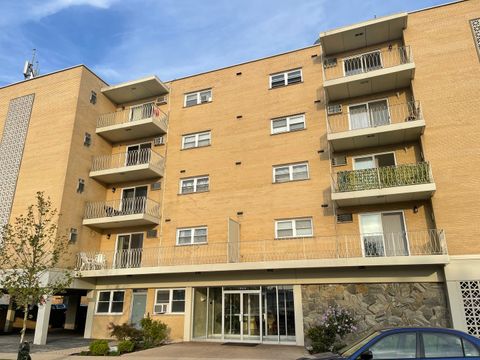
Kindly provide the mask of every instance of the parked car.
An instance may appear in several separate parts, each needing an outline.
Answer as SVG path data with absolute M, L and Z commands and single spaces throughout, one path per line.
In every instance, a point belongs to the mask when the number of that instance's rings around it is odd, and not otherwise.
M 302 359 L 339 359 L 354 360 L 397 359 L 427 359 L 431 360 L 440 359 L 480 359 L 480 339 L 460 331 L 451 329 L 441 328 L 396 328 L 377 331 L 339 351 L 338 354 L 330 353 L 315 354 L 308 358 Z

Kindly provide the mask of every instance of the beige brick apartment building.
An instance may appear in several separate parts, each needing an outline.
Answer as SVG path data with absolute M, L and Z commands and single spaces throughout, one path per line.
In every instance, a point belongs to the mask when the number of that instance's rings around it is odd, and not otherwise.
M 146 313 L 169 324 L 172 339 L 304 344 L 304 330 L 317 320 L 327 306 L 337 304 L 354 312 L 362 333 L 378 327 L 408 325 L 452 326 L 480 337 L 480 218 L 479 203 L 480 128 L 480 0 L 471 0 L 376 19 L 322 33 L 317 45 L 164 83 L 154 76 L 111 86 L 82 65 L 0 88 L 0 220 L 3 225 L 30 205 L 36 191 L 45 190 L 60 211 L 59 230 L 71 237 L 71 263 L 81 274 L 68 292 L 67 328 L 77 327 L 81 295 L 87 304 L 84 337 L 105 338 L 109 321 L 137 323 Z M 42 305 L 38 313 L 35 342 L 46 341 L 50 308 Z M 14 319 L 10 310 L 4 323 L 7 330 Z

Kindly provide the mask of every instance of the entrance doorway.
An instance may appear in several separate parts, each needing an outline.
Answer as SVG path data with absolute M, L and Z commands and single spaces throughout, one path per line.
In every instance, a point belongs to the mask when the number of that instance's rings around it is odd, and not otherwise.
M 260 341 L 260 337 L 262 325 L 260 318 L 261 311 L 260 290 L 230 290 L 224 292 L 223 302 L 224 318 L 224 339 L 242 341 Z
M 231 341 L 236 342 L 272 343 L 295 344 L 296 339 L 295 330 L 295 320 L 293 286 L 260 286 L 226 287 L 195 288 L 193 301 L 194 305 L 192 331 L 193 340 Z
M 145 316 L 147 293 L 145 290 L 134 290 L 132 297 L 132 307 L 130 319 L 130 323 L 137 328 L 141 328 L 140 322 Z

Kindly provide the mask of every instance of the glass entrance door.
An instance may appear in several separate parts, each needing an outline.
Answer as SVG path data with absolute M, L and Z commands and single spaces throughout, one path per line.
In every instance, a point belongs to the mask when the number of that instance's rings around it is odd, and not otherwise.
M 260 336 L 261 332 L 261 314 L 260 291 L 254 290 L 247 290 L 243 291 L 224 291 L 224 339 L 229 340 L 246 341 L 261 342 Z

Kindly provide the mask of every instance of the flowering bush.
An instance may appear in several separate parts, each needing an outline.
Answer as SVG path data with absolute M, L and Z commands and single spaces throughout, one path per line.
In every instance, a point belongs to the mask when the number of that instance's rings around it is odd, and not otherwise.
M 334 351 L 341 347 L 342 347 L 341 340 L 348 334 L 356 331 L 356 322 L 351 313 L 347 310 L 340 308 L 337 306 L 329 306 L 317 324 L 307 330 L 307 337 L 311 340 L 312 350 L 314 353 L 330 351 Z

